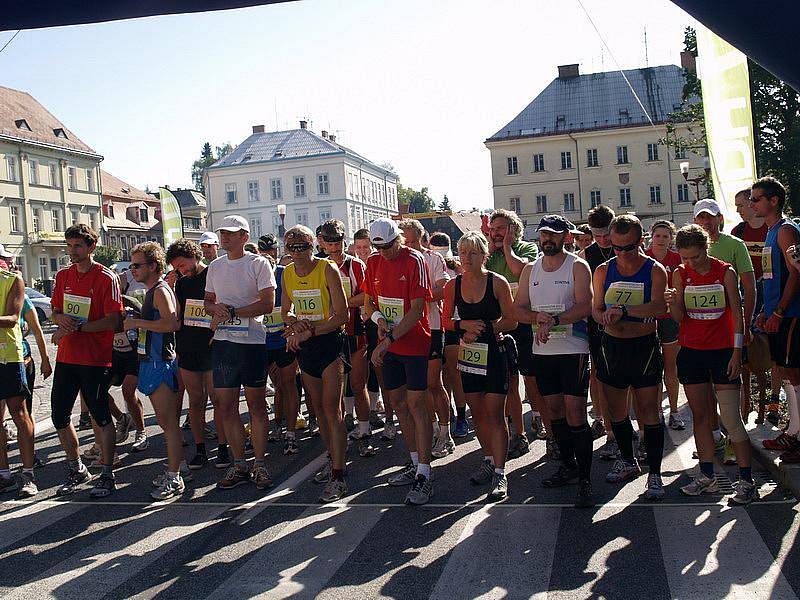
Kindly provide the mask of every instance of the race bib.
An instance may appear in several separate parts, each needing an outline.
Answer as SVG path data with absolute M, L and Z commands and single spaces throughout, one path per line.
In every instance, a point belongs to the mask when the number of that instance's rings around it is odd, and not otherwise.
M 131 346 L 126 332 L 121 332 L 119 333 L 115 333 L 113 340 L 113 349 L 118 352 L 129 352 L 133 350 Z
M 762 279 L 772 279 L 773 277 L 772 246 L 765 246 L 762 251 L 761 255 L 762 265 Z
M 341 279 L 344 289 L 345 294 L 345 298 L 349 300 L 353 295 L 352 290 L 352 286 L 351 281 L 349 276 L 342 274 Z
M 186 299 L 183 323 L 185 326 L 189 326 L 205 328 L 210 328 L 211 326 L 212 317 L 205 310 L 203 300 L 195 299 Z
M 711 285 L 687 286 L 684 291 L 684 300 L 687 314 L 691 319 L 708 320 L 714 320 L 719 318 L 724 314 L 726 307 L 726 298 L 723 284 L 709 284 Z
M 63 297 L 63 304 L 64 314 L 83 322 L 88 321 L 89 314 L 91 306 L 91 298 L 82 296 L 65 293 Z
M 395 298 L 378 296 L 379 310 L 385 317 L 389 325 L 395 325 L 401 322 L 404 316 L 404 302 L 402 298 Z
M 563 313 L 565 310 L 565 305 L 561 304 L 553 304 L 551 305 L 540 305 L 533 307 L 533 310 L 540 312 L 544 312 L 552 316 Z M 564 339 L 570 334 L 571 325 L 558 325 L 550 328 L 550 339 Z M 537 327 L 534 323 L 533 328 L 535 334 Z
M 511 291 L 512 297 L 513 298 L 515 298 L 517 294 L 519 287 L 519 283 L 517 282 L 511 282 L 509 283 Z
M 147 290 L 143 289 L 138 289 L 134 291 L 133 291 L 131 295 L 141 304 L 143 304 L 146 296 Z
M 221 323 L 218 327 L 218 331 L 223 331 L 233 337 L 247 337 L 249 332 L 250 318 L 246 317 L 235 316 Z
M 306 319 L 312 321 L 320 321 L 324 320 L 322 300 L 322 294 L 320 289 L 310 289 L 306 290 L 294 290 L 292 294 L 295 313 L 298 319 Z
M 607 307 L 617 305 L 636 306 L 644 304 L 644 282 L 615 281 L 610 284 L 608 289 L 605 294 L 604 300 Z
M 487 375 L 488 351 L 488 343 L 466 343 L 461 340 L 459 347 L 457 369 L 463 372 L 483 376 Z
M 137 353 L 142 355 L 146 355 L 146 342 L 147 330 L 139 328 L 138 332 L 137 345 Z
M 263 323 L 267 333 L 272 335 L 282 333 L 284 326 L 280 307 L 278 307 L 269 314 L 265 315 Z

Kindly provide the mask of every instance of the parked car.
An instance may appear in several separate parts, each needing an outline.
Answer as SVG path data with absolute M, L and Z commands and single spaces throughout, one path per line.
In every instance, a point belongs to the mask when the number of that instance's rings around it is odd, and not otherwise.
M 52 314 L 51 301 L 50 297 L 47 296 L 32 288 L 26 287 L 26 293 L 35 307 L 40 323 L 42 323 L 51 318 Z

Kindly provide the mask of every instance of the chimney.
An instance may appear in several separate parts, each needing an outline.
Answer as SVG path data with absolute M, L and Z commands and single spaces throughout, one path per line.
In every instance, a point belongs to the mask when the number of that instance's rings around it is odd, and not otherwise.
M 570 64 L 568 65 L 562 65 L 558 66 L 558 79 L 567 79 L 577 77 L 579 76 L 579 64 Z
M 691 72 L 696 72 L 696 62 L 695 57 L 693 53 L 689 51 L 682 51 L 680 54 L 681 63 L 681 67 Z
M 255 134 L 260 133 L 264 133 L 265 131 L 265 127 L 262 123 L 261 125 L 253 125 L 252 128 L 252 133 Z
M 322 130 L 321 133 L 322 138 L 327 139 L 328 139 L 328 133 L 326 130 Z
M 336 141 L 336 136 L 332 134 L 328 137 L 329 141 L 334 142 Z
M 305 120 L 300 120 L 299 125 L 300 123 L 300 129 L 307 129 L 307 121 Z

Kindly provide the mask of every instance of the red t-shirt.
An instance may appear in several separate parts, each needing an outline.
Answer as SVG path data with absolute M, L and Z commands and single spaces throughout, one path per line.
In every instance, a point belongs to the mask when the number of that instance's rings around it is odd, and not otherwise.
M 60 312 L 64 312 L 64 295 L 68 294 L 80 298 L 71 300 L 70 304 L 77 309 L 89 299 L 88 321 L 98 320 L 110 314 L 124 312 L 122 300 L 117 278 L 112 271 L 102 265 L 95 263 L 87 273 L 79 273 L 76 265 L 57 271 L 55 278 L 55 287 L 51 301 L 52 308 Z M 72 333 L 64 337 L 59 343 L 56 360 L 63 363 L 91 366 L 111 367 L 114 331 L 109 330 L 101 332 L 86 332 Z
M 390 260 L 385 259 L 379 252 L 368 257 L 366 273 L 362 288 L 372 299 L 374 303 L 393 324 L 399 323 L 410 308 L 412 299 L 421 299 L 425 301 L 422 318 L 404 335 L 389 345 L 389 351 L 396 354 L 410 356 L 428 355 L 430 350 L 430 328 L 427 316 L 427 302 L 432 301 L 432 288 L 425 258 L 419 251 L 401 245 L 397 258 Z
M 731 233 L 743 241 L 751 258 L 754 270 L 754 275 L 757 281 L 761 280 L 763 274 L 762 255 L 769 227 L 764 223 L 761 228 L 755 229 L 746 222 L 741 222 L 733 229 Z
M 709 272 L 703 275 L 685 265 L 681 265 L 677 269 L 683 283 L 684 293 L 685 315 L 680 325 L 679 342 L 681 346 L 698 350 L 711 350 L 733 348 L 734 325 L 731 308 L 727 302 L 724 286 L 724 277 L 730 264 L 710 256 L 711 266 Z

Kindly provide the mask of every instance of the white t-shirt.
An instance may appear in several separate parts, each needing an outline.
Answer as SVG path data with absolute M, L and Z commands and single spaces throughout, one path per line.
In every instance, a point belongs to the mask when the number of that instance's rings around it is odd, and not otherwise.
M 426 250 L 424 254 L 428 268 L 432 287 L 442 280 L 449 280 L 450 276 L 447 271 L 446 264 L 442 256 L 436 252 Z M 438 301 L 433 301 L 428 303 L 428 319 L 431 330 L 442 330 L 440 305 Z
M 215 259 L 208 267 L 205 291 L 216 295 L 216 302 L 240 308 L 258 301 L 260 291 L 277 286 L 274 273 L 268 260 L 260 255 L 246 253 L 242 258 L 230 260 L 227 255 Z M 222 326 L 215 331 L 214 339 L 248 344 L 264 344 L 266 334 L 263 324 L 263 316 L 242 318 L 238 322 Z M 245 323 L 247 325 L 246 330 L 242 330 Z
M 127 284 L 125 295 L 136 298 L 141 303 L 143 303 L 147 290 L 146 284 L 136 281 L 133 276 L 131 271 L 129 269 L 124 272 L 123 276 L 125 277 Z

